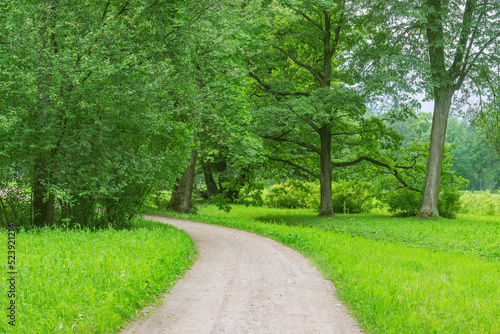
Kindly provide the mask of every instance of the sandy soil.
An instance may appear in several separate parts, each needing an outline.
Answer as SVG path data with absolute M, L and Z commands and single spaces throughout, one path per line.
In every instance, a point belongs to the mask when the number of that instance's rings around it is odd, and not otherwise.
M 306 334 L 325 333 L 362 333 L 344 306 L 334 295 L 334 288 L 330 282 L 324 279 L 311 263 L 297 252 L 274 241 L 250 233 L 223 227 L 160 217 L 148 217 L 177 227 L 189 233 L 199 249 L 200 255 L 198 260 L 186 274 L 170 291 L 164 298 L 163 304 L 145 319 L 136 321 L 124 330 L 121 334 L 142 333 L 200 334 L 207 333 L 247 334 L 254 333 L 302 333 Z

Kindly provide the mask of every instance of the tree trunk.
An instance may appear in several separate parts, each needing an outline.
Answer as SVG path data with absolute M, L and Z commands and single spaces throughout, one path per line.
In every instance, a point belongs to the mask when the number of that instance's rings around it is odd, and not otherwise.
M 32 207 L 34 220 L 33 222 L 35 226 L 40 227 L 49 226 L 53 225 L 55 218 L 55 199 L 54 195 L 50 193 L 48 177 L 48 167 L 44 158 L 38 158 L 35 163 L 34 170 L 34 181 L 32 189 L 33 193 L 33 202 Z
M 44 55 L 44 52 L 51 53 L 57 53 L 54 43 L 54 34 L 50 32 L 49 28 L 53 25 L 53 13 L 58 1 L 54 1 L 46 0 L 42 5 L 45 10 L 42 16 L 43 24 L 40 31 L 41 47 L 41 51 L 39 59 L 40 67 L 44 69 L 39 75 L 37 86 L 37 106 L 35 114 L 35 121 L 37 124 L 37 129 L 41 134 L 43 129 L 50 121 L 47 112 L 51 103 L 50 97 L 51 91 L 50 89 L 53 85 L 53 79 L 50 69 L 50 56 Z M 55 199 L 54 195 L 50 193 L 49 184 L 49 174 L 50 160 L 47 153 L 42 150 L 42 143 L 40 142 L 36 152 L 33 153 L 36 156 L 33 168 L 33 174 L 34 178 L 32 186 L 32 206 L 33 222 L 35 226 L 40 227 L 53 225 L 55 218 Z M 42 137 L 37 140 L 43 141 Z
M 219 190 L 215 181 L 213 177 L 213 173 L 203 164 L 202 164 L 207 190 L 207 197 L 209 198 L 218 194 L 219 194 Z
M 425 185 L 421 207 L 417 217 L 425 219 L 439 217 L 438 206 L 438 201 L 441 177 L 441 173 L 447 125 L 448 117 L 452 99 L 454 93 L 454 89 L 450 87 L 444 87 L 436 89 L 436 93 L 433 118 L 431 135 L 429 156 L 427 166 Z
M 331 152 L 331 130 L 329 126 L 325 126 L 320 129 L 321 149 L 320 163 L 321 167 L 320 180 L 320 184 L 321 202 L 320 207 L 319 216 L 332 216 L 334 215 L 332 199 L 332 175 Z
M 190 159 L 187 167 L 180 179 L 177 179 L 173 191 L 171 199 L 168 206 L 169 209 L 178 212 L 185 213 L 189 213 L 192 207 L 192 193 L 194 184 L 195 168 L 196 166 L 197 150 L 193 150 L 192 155 Z

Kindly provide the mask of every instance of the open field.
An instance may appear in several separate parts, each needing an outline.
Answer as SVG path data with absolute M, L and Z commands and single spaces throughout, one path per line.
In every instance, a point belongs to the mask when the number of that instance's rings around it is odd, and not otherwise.
M 117 331 L 124 322 L 136 314 L 142 307 L 158 298 L 160 294 L 166 292 L 194 261 L 197 255 L 193 243 L 187 234 L 172 227 L 157 223 L 137 219 L 132 230 L 115 230 L 111 229 L 92 231 L 88 229 L 75 230 L 55 229 L 48 228 L 16 233 L 16 327 L 8 326 L 5 312 L 1 312 L 0 333 L 112 333 Z M 0 299 L 0 305 L 7 305 L 7 281 L 2 279 Z M 1 272 L 6 273 L 7 259 L 0 263 Z M 8 234 L 3 230 L 3 237 Z
M 300 251 L 312 261 L 326 277 L 335 283 L 338 296 L 345 301 L 355 316 L 368 333 L 500 333 L 500 263 L 494 248 L 500 248 L 498 237 L 498 221 L 493 217 L 480 217 L 462 216 L 457 220 L 420 221 L 412 219 L 399 219 L 381 216 L 357 215 L 339 215 L 334 218 L 317 218 L 312 211 L 300 210 L 256 208 L 237 206 L 228 214 L 219 211 L 214 207 L 209 206 L 201 209 L 199 215 L 174 215 L 179 217 L 242 229 L 272 238 Z

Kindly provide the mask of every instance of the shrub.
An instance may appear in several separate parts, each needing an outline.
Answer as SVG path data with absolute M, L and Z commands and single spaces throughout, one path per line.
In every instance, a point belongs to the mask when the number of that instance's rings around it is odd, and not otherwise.
M 382 202 L 388 204 L 388 210 L 393 216 L 402 217 L 408 217 L 417 215 L 421 204 L 422 198 L 422 194 L 419 192 L 413 191 L 407 188 L 401 188 L 394 191 L 390 192 L 383 197 Z
M 332 184 L 332 199 L 334 212 L 341 213 L 354 213 L 369 212 L 373 205 L 372 185 L 365 181 L 350 180 L 352 181 L 342 181 Z
M 451 219 L 456 217 L 457 213 L 459 213 L 461 208 L 461 204 L 460 199 L 461 195 L 457 188 L 452 188 L 450 189 L 445 189 L 444 191 L 440 192 L 438 204 L 438 208 L 440 216 Z
M 407 188 L 401 188 L 389 193 L 381 200 L 388 205 L 388 211 L 393 215 L 399 217 L 409 217 L 417 215 L 421 205 L 422 199 L 422 193 L 414 191 Z M 440 192 L 438 203 L 438 208 L 440 216 L 447 218 L 455 218 L 456 214 L 460 212 L 461 205 L 460 198 L 460 192 L 455 188 L 447 188 Z
M 269 206 L 283 208 L 305 208 L 310 207 L 319 201 L 312 198 L 317 194 L 317 188 L 314 183 L 291 180 L 287 180 L 285 183 L 271 186 L 267 191 L 265 198 L 265 204 Z
M 319 209 L 320 205 L 320 185 L 310 182 L 305 182 L 293 180 L 287 180 L 285 183 L 271 186 L 266 192 L 264 200 L 265 204 L 272 207 L 289 208 L 304 208 Z M 362 181 L 340 181 L 342 182 L 332 184 L 332 199 L 334 212 L 343 213 L 352 213 L 369 212 L 373 204 L 373 195 L 371 191 L 372 187 L 370 183 Z
M 245 184 L 239 192 L 237 197 L 234 202 L 237 204 L 243 204 L 247 206 L 262 206 L 264 203 L 263 199 L 262 194 L 265 184 L 264 180 L 256 180 L 251 184 Z
M 312 190 L 308 195 L 305 201 L 306 203 L 306 207 L 312 209 L 319 210 L 320 206 L 321 197 L 320 186 L 319 184 L 313 184 L 312 186 Z
M 163 190 L 158 190 L 156 191 L 151 193 L 146 199 L 144 203 L 144 205 L 157 207 L 158 209 L 162 208 L 166 208 L 169 202 L 171 196 L 171 192 Z

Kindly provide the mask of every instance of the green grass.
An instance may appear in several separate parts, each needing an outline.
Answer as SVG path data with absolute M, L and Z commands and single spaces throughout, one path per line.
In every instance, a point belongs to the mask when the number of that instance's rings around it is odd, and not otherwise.
M 312 211 L 302 210 L 234 207 L 228 215 L 212 207 L 201 208 L 199 215 L 180 215 L 176 216 L 250 231 L 276 240 L 300 251 L 314 263 L 326 277 L 335 283 L 339 297 L 344 300 L 363 328 L 369 333 L 500 333 L 500 263 L 493 249 L 500 248 L 498 236 L 498 221 L 491 217 L 474 218 L 470 216 L 462 216 L 457 220 L 424 221 L 365 215 L 340 215 L 334 219 L 316 217 Z
M 157 299 L 161 293 L 165 293 L 195 260 L 197 254 L 193 243 L 187 234 L 167 225 L 138 219 L 131 230 L 99 230 L 94 232 L 87 229 L 80 230 L 48 229 L 18 233 L 16 237 L 17 276 L 16 287 L 16 327 L 7 325 L 6 312 L 2 310 L 0 326 L 0 333 L 115 333 L 125 321 L 132 318 L 140 308 Z M 7 304 L 6 267 L 6 256 L 0 263 L 2 278 L 0 301 L 3 310 Z M 1 233 L 4 240 L 1 244 L 5 246 L 4 254 L 6 254 L 6 233 L 4 229 Z
M 312 211 L 306 210 L 297 210 L 292 213 L 283 213 L 278 210 L 255 215 L 255 219 L 263 221 L 281 223 L 291 226 L 298 226 L 311 227 L 328 231 L 353 235 L 375 240 L 396 242 L 412 247 L 420 247 L 437 251 L 464 253 L 491 260 L 500 261 L 500 216 L 489 216 L 459 215 L 457 219 L 420 220 L 412 218 L 396 218 L 385 215 L 374 216 L 369 214 L 349 215 L 340 214 L 333 218 L 316 217 Z M 216 208 L 204 209 L 205 214 L 214 215 Z M 237 208 L 232 214 L 235 215 L 249 209 Z

